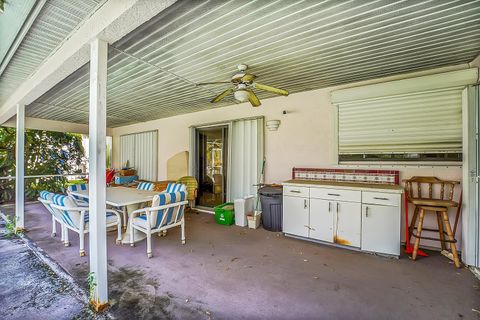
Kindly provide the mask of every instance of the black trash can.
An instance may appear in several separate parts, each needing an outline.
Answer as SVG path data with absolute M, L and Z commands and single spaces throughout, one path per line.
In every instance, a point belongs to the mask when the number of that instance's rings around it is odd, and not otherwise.
M 282 230 L 282 202 L 283 190 L 282 186 L 265 186 L 260 188 L 258 192 L 260 197 L 261 202 L 262 214 L 262 222 L 264 229 L 277 232 Z

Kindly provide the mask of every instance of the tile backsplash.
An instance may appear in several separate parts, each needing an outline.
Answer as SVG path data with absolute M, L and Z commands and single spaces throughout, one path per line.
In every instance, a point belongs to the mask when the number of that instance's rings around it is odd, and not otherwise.
M 372 183 L 398 185 L 399 183 L 399 171 L 391 170 L 373 170 L 351 169 L 333 169 L 311 168 L 292 168 L 292 179 L 303 180 L 337 181 L 346 182 L 353 182 Z

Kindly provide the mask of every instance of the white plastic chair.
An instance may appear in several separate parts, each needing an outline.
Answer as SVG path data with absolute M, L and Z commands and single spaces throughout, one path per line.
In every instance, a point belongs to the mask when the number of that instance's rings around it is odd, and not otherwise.
M 51 232 L 52 237 L 56 237 L 56 225 L 57 221 L 60 224 L 61 228 L 61 240 L 64 244 L 64 230 L 63 221 L 61 215 L 55 210 L 50 206 L 53 204 L 52 199 L 54 195 L 55 194 L 44 190 L 39 193 L 39 197 L 38 199 L 45 207 L 48 210 L 52 217 L 52 234 Z
M 84 243 L 84 235 L 89 232 L 89 218 L 88 214 L 89 208 L 78 206 L 73 198 L 69 196 L 55 194 L 52 198 L 52 202 L 51 206 L 54 211 L 61 216 L 62 222 L 65 229 L 64 242 L 67 247 L 70 243 L 68 237 L 68 229 L 69 229 L 79 234 L 80 242 L 80 247 L 79 251 L 81 256 L 85 256 Z M 112 209 L 106 209 L 106 228 L 117 226 L 117 236 L 116 243 L 121 244 L 121 227 L 122 223 L 120 214 L 116 211 Z
M 184 216 L 185 206 L 188 204 L 186 191 L 180 191 L 171 193 L 163 192 L 153 197 L 152 207 L 150 207 L 136 210 L 130 214 L 130 242 L 131 246 L 134 246 L 134 229 L 144 233 L 147 235 L 147 257 L 152 258 L 151 239 L 151 235 L 155 233 L 161 233 L 165 234 L 166 230 L 174 227 L 181 226 L 181 238 L 182 244 L 185 244 L 185 223 Z
M 68 186 L 67 190 L 67 194 L 72 197 L 73 197 L 76 203 L 80 206 L 84 206 L 88 207 L 89 203 L 88 202 L 88 198 L 86 198 L 71 194 L 72 191 L 84 190 L 88 190 L 88 184 L 75 184 L 77 185 L 72 185 Z

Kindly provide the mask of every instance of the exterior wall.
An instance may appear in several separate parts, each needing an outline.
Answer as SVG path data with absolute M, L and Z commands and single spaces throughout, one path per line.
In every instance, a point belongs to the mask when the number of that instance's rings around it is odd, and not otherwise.
M 158 130 L 158 180 L 166 179 L 167 160 L 174 155 L 182 151 L 189 150 L 189 126 L 199 125 L 253 116 L 264 116 L 266 121 L 271 120 L 282 120 L 278 131 L 265 131 L 265 151 L 266 161 L 265 182 L 270 183 L 277 183 L 290 179 L 292 167 L 319 167 L 323 168 L 335 166 L 334 157 L 334 110 L 330 102 L 330 93 L 334 88 L 328 88 L 293 94 L 287 97 L 279 97 L 263 100 L 261 106 L 257 108 L 251 107 L 249 103 L 244 103 L 226 107 L 182 115 L 113 129 L 113 162 L 115 167 L 119 168 L 119 135 L 150 130 Z M 447 167 L 419 166 L 382 166 L 400 170 L 400 180 L 418 175 L 431 176 L 447 179 L 462 180 L 462 168 L 458 166 Z M 457 231 L 457 240 L 461 234 L 461 225 Z M 435 220 L 427 218 L 427 223 L 431 225 Z M 432 242 L 428 245 L 437 246 L 436 242 Z M 454 212 L 451 212 L 452 225 Z M 381 166 L 371 166 L 377 169 Z M 287 114 L 281 114 L 285 110 Z

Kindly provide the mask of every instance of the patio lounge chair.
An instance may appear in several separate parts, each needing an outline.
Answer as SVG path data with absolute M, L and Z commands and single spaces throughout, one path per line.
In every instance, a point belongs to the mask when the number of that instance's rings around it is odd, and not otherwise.
M 89 230 L 89 217 L 88 212 L 89 208 L 78 206 L 74 199 L 72 197 L 63 195 L 55 194 L 52 198 L 51 208 L 61 216 L 63 226 L 65 227 L 65 245 L 69 246 L 68 233 L 67 228 L 79 234 L 80 242 L 80 247 L 79 251 L 81 256 L 85 256 L 84 243 L 84 236 Z M 117 226 L 117 236 L 116 243 L 120 245 L 121 237 L 121 216 L 117 211 L 110 209 L 106 209 L 106 228 Z
M 73 195 L 70 193 L 73 191 L 84 190 L 88 190 L 88 184 L 74 184 L 76 185 L 72 185 L 68 186 L 67 190 L 67 194 L 72 197 L 73 197 L 78 206 L 88 206 L 88 198 L 84 198 L 79 196 Z
M 60 214 L 50 206 L 53 204 L 52 199 L 54 195 L 55 194 L 44 190 L 39 193 L 39 197 L 38 200 L 42 203 L 52 216 L 52 237 L 56 237 L 56 225 L 57 221 L 60 224 L 61 228 L 61 240 L 64 244 L 65 243 L 64 238 L 64 233 L 65 235 L 64 228 L 62 218 Z
M 155 233 L 163 233 L 168 229 L 179 226 L 181 226 L 181 238 L 182 244 L 185 244 L 185 225 L 184 214 L 185 206 L 188 204 L 186 191 L 184 191 L 172 192 L 173 193 L 163 192 L 153 197 L 152 207 L 149 207 L 137 210 L 131 213 L 130 219 L 130 240 L 131 246 L 134 246 L 134 229 L 142 232 L 147 235 L 147 254 L 148 258 L 152 258 L 151 239 L 151 235 Z

